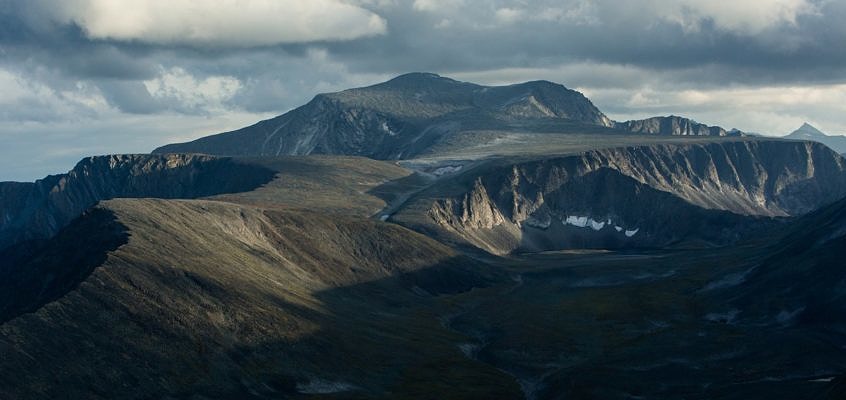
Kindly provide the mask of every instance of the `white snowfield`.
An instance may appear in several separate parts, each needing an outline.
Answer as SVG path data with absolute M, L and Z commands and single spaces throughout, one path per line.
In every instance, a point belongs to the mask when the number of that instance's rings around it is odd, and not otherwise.
M 637 226 L 633 229 L 626 229 L 618 225 L 614 225 L 612 220 L 609 218 L 604 221 L 598 221 L 586 216 L 568 216 L 561 221 L 565 225 L 569 225 L 581 228 L 590 228 L 595 231 L 600 231 L 607 227 L 612 227 L 618 232 L 622 232 L 625 236 L 630 238 L 635 236 L 640 230 Z

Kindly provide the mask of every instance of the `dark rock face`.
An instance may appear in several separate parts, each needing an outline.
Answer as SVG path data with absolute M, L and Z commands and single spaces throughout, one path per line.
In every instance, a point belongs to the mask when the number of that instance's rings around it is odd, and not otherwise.
M 654 135 L 677 136 L 742 136 L 740 132 L 735 130 L 729 131 L 717 126 L 710 126 L 696 122 L 687 118 L 676 116 L 670 116 L 666 117 L 654 117 L 642 120 L 633 120 L 614 124 L 616 128 L 633 133 Z
M 468 190 L 460 195 L 434 199 L 428 215 L 435 224 L 475 245 L 496 253 L 505 253 L 519 249 L 546 249 L 580 247 L 664 246 L 679 241 L 702 241 L 721 244 L 731 243 L 765 219 L 758 217 L 801 215 L 846 196 L 846 160 L 822 145 L 810 142 L 796 143 L 777 141 L 740 141 L 710 144 L 664 145 L 590 151 L 580 155 L 514 164 L 504 164 L 463 176 Z
M 488 87 L 457 81 L 432 74 L 415 73 L 401 76 L 382 84 L 317 96 L 307 104 L 278 117 L 235 131 L 207 137 L 188 143 L 168 145 L 157 149 L 153 153 L 200 153 L 224 155 L 272 156 L 283 155 L 332 154 L 359 155 L 379 159 L 408 158 L 423 152 L 443 137 L 463 130 L 480 129 L 513 129 L 517 126 L 523 128 L 534 121 L 558 121 L 610 128 L 614 124 L 582 94 L 551 82 L 539 81 L 500 87 Z
M 23 241 L 49 238 L 84 211 L 102 200 L 123 197 L 191 198 L 251 190 L 271 180 L 275 172 L 264 168 L 240 163 L 230 159 L 191 155 L 112 155 L 86 158 L 67 174 L 50 176 L 34 183 L 18 183 L 10 182 L 0 184 L 0 216 L 3 222 L 0 232 L 0 249 Z
M 786 139 L 812 141 L 818 142 L 826 145 L 839 153 L 846 153 L 846 137 L 842 136 L 831 136 L 826 134 L 806 122 L 797 130 L 785 136 Z
M 9 263 L 0 264 L 0 324 L 24 313 L 34 311 L 49 302 L 58 299 L 74 288 L 88 276 L 94 268 L 106 261 L 107 253 L 116 249 L 127 242 L 128 236 L 124 227 L 114 221 L 114 216 L 109 210 L 94 208 L 75 220 L 51 240 L 45 241 L 35 246 L 27 245 L 12 246 L 4 251 L 0 251 L 0 257 Z

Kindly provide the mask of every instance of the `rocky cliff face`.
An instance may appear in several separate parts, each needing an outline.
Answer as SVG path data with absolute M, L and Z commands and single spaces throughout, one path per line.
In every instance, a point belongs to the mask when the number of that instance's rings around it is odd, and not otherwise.
M 622 130 L 633 133 L 655 135 L 688 136 L 741 136 L 742 134 L 737 130 L 728 131 L 718 126 L 710 126 L 702 124 L 687 118 L 676 116 L 670 116 L 666 117 L 654 117 L 642 120 L 632 120 L 625 122 L 615 123 L 615 127 Z
M 719 143 L 680 145 L 662 145 L 590 151 L 579 155 L 510 164 L 501 162 L 492 167 L 469 171 L 457 179 L 465 182 L 466 192 L 450 196 L 424 195 L 417 201 L 431 204 L 427 212 L 430 222 L 475 245 L 497 253 L 504 253 L 519 249 L 548 249 L 578 247 L 662 246 L 679 241 L 703 241 L 711 243 L 731 243 L 765 220 L 760 217 L 800 215 L 846 196 L 846 160 L 823 145 L 808 142 L 758 141 L 738 141 Z
M 550 82 L 538 81 L 502 87 L 488 87 L 457 81 L 432 74 L 415 73 L 401 76 L 382 84 L 317 96 L 307 104 L 278 117 L 235 131 L 207 137 L 188 143 L 168 145 L 157 149 L 153 153 L 200 153 L 224 155 L 274 156 L 279 155 L 334 154 L 359 155 L 379 159 L 409 158 L 426 150 L 447 135 L 474 129 L 523 129 L 534 121 L 557 121 L 610 128 L 614 123 L 580 93 Z
M 0 216 L 3 221 L 0 231 L 0 249 L 22 241 L 44 239 L 53 235 L 84 211 L 102 200 L 123 197 L 194 198 L 218 194 L 251 190 L 271 180 L 275 172 L 261 167 L 240 163 L 231 159 L 192 155 L 112 155 L 86 158 L 67 174 L 51 176 L 33 183 L 0 183 Z

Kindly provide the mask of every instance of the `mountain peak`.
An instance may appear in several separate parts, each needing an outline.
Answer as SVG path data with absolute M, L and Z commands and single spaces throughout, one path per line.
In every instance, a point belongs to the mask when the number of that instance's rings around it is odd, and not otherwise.
M 789 138 L 812 138 L 827 137 L 827 135 L 815 127 L 805 121 L 801 127 L 788 135 L 786 136 Z
M 806 122 L 798 129 L 784 137 L 787 139 L 809 141 L 815 141 L 824 144 L 839 153 L 846 154 L 846 137 L 838 135 L 829 135 L 823 132 Z
M 426 72 L 413 72 L 397 76 L 377 86 L 390 86 L 403 87 L 445 84 L 463 84 L 461 82 L 432 73 Z

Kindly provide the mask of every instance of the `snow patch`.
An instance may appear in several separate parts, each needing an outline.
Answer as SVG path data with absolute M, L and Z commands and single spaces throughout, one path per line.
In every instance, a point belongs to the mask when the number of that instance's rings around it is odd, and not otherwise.
M 567 216 L 567 217 L 564 222 L 566 225 L 570 225 L 583 228 L 588 226 L 588 217 L 572 216 Z
M 606 224 L 605 222 L 598 222 L 592 219 L 590 219 L 589 222 L 593 230 L 598 231 L 602 230 Z
M 623 232 L 625 236 L 630 238 L 634 236 L 639 232 L 639 227 L 632 230 L 628 230 L 618 225 L 614 225 L 612 219 L 608 218 L 604 220 L 596 220 L 590 217 L 573 215 L 569 215 L 561 221 L 563 224 L 582 228 L 590 228 L 596 231 L 600 231 L 607 227 L 613 227 L 618 232 Z

